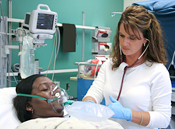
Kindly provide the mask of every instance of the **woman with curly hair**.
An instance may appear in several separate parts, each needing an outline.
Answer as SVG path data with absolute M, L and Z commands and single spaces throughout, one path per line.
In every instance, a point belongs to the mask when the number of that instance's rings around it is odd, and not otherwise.
M 169 74 L 165 66 L 167 62 L 166 51 L 164 46 L 164 42 L 161 28 L 159 23 L 154 15 L 141 6 L 136 5 L 127 7 L 121 15 L 121 17 L 118 23 L 117 31 L 114 39 L 113 48 L 112 54 L 110 59 L 104 63 L 101 67 L 97 77 L 94 81 L 92 85 L 83 99 L 85 101 L 99 103 L 105 98 L 106 105 L 114 111 L 113 119 L 122 125 L 126 129 L 152 129 L 165 128 L 169 125 L 171 114 L 171 96 L 172 88 L 170 79 Z

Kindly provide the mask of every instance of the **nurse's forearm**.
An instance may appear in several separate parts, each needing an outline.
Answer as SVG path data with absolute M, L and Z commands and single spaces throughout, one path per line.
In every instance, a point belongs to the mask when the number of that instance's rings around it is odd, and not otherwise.
M 148 112 L 144 112 L 132 110 L 132 122 L 136 123 L 143 126 L 147 126 L 149 124 L 150 118 L 150 114 Z
M 87 97 L 84 97 L 82 101 L 92 101 L 96 103 L 96 101 L 93 97 L 89 96 L 85 96 Z

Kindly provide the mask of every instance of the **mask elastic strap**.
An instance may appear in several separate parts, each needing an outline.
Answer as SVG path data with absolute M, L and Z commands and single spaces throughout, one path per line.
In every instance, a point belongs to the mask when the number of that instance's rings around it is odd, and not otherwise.
M 43 97 L 35 95 L 23 94 L 17 94 L 17 96 L 31 97 L 37 98 L 47 101 L 47 103 L 50 103 L 58 99 L 60 98 L 56 98 L 50 99 L 49 100 Z

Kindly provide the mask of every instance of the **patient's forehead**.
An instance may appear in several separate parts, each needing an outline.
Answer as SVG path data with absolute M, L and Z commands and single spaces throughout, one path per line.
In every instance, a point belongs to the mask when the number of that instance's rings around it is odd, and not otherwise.
M 33 84 L 32 88 L 35 89 L 33 88 L 38 88 L 40 84 L 45 83 L 53 83 L 53 81 L 46 77 L 40 77 L 36 79 Z

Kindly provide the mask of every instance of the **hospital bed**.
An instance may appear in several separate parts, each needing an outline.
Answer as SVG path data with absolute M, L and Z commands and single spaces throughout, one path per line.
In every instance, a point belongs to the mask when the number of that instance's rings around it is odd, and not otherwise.
M 99 128 L 100 129 L 123 129 L 119 123 L 109 120 L 102 121 L 99 123 L 100 122 L 85 121 L 71 117 L 72 118 L 41 118 L 30 120 L 26 122 L 21 123 L 18 119 L 15 113 L 15 110 L 13 106 L 13 98 L 16 96 L 15 87 L 9 87 L 7 88 L 1 88 L 0 91 L 0 129 L 14 129 L 17 127 L 18 127 L 17 129 L 57 129 L 70 129 L 70 127 L 74 127 L 77 129 L 77 127 L 79 128 L 83 127 L 84 129 L 88 128 L 87 129 L 91 128 L 92 129 L 98 126 Z M 47 125 L 47 128 L 46 127 Z

